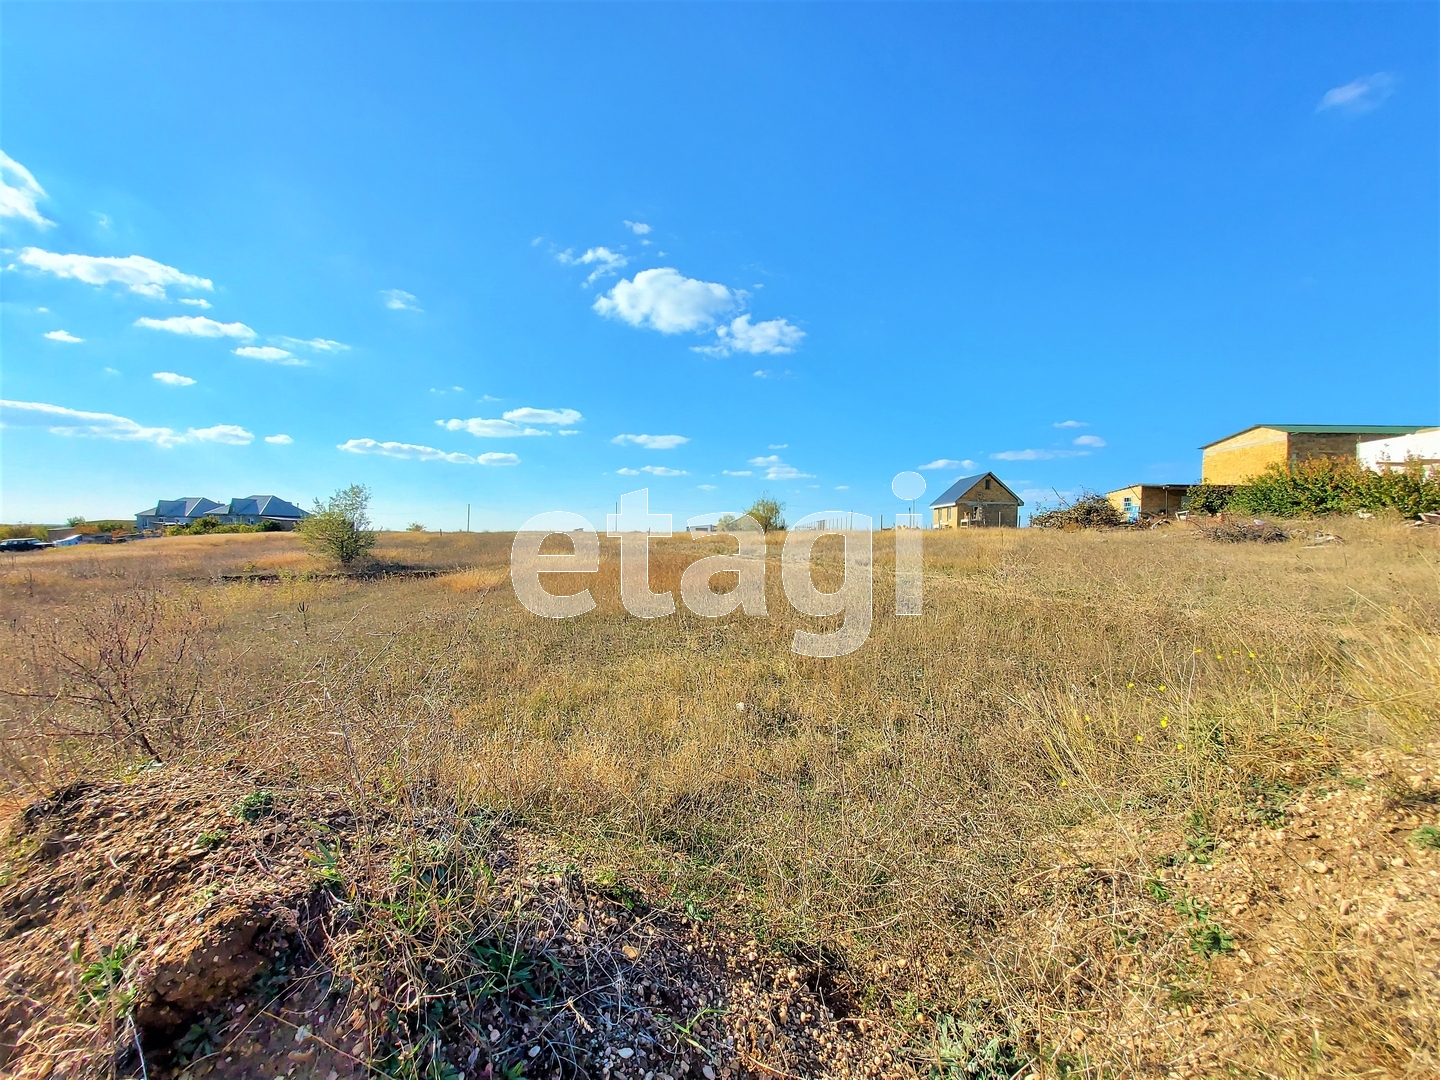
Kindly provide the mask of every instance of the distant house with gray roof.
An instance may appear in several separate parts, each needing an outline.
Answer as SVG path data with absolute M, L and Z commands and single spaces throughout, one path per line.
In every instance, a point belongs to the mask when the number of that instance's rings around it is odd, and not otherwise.
M 309 514 L 294 504 L 273 495 L 253 495 L 248 497 L 233 498 L 226 505 L 200 496 L 158 501 L 155 507 L 136 513 L 136 529 L 143 532 L 174 526 L 188 526 L 204 518 L 214 518 L 221 524 L 257 525 L 272 521 L 288 532 Z
M 932 503 L 932 527 L 937 529 L 979 526 L 1018 527 L 1018 511 L 1024 502 L 993 473 L 987 472 L 960 478 Z

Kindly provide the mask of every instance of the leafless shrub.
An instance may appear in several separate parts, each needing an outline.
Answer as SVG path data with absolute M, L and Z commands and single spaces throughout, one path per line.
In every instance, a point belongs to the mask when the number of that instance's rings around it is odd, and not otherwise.
M 158 761 L 185 749 L 192 739 L 195 712 L 214 629 L 195 595 L 174 595 L 156 589 L 130 588 L 54 618 L 12 625 L 11 646 L 19 662 L 10 685 L 0 687 L 0 694 L 21 705 L 22 718 L 6 724 L 63 740 L 106 740 L 125 757 L 137 751 Z

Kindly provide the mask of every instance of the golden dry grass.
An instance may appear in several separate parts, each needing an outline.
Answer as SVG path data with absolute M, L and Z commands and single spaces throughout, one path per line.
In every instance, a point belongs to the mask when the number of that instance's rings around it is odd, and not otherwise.
M 1087 533 L 1005 531 L 926 535 L 925 615 L 894 618 L 889 536 L 876 537 L 875 629 L 863 649 L 840 659 L 806 659 L 789 651 L 792 630 L 829 622 L 796 616 L 780 590 L 779 537 L 772 536 L 767 617 L 632 619 L 619 604 L 616 549 L 603 540 L 601 573 L 546 581 L 554 592 L 590 587 L 599 607 L 574 621 L 541 620 L 520 608 L 508 583 L 509 536 L 386 534 L 374 554 L 385 563 L 443 571 L 434 580 L 307 580 L 311 560 L 284 534 L 184 538 L 7 559 L 0 598 L 9 635 L 0 686 L 28 693 L 5 706 L 4 771 L 12 790 L 44 790 L 72 777 L 118 770 L 138 752 L 125 724 L 73 697 L 86 675 L 60 671 L 54 649 L 86 655 L 125 635 L 135 597 L 160 589 L 170 606 L 134 681 L 166 690 L 135 715 L 195 691 L 182 716 L 147 728 L 155 751 L 178 761 L 232 760 L 405 808 L 479 806 L 547 835 L 588 865 L 664 887 L 677 903 L 751 930 L 762 942 L 825 966 L 842 1001 L 903 1047 L 903 1069 L 957 1077 L 983 1059 L 992 1036 L 1040 1074 L 1135 1075 L 1195 1068 L 1196 1033 L 1151 1040 L 1143 1029 L 1197 1004 L 1234 952 L 1196 953 L 1191 932 L 1228 918 L 1175 910 L 1188 885 L 1165 867 L 1199 845 L 1230 852 L 1270 804 L 1340 774 L 1357 755 L 1422 746 L 1440 711 L 1440 550 L 1435 531 L 1350 520 L 1326 526 L 1343 544 L 1214 545 L 1192 531 Z M 1283 1012 L 1233 1032 L 1232 1051 L 1274 1076 L 1422 1071 L 1438 1054 L 1433 992 L 1420 983 L 1406 990 L 1417 1016 L 1398 1028 L 1355 998 L 1390 993 L 1356 961 L 1340 982 L 1324 973 L 1335 948 L 1297 939 Z M 653 542 L 652 588 L 677 590 L 681 569 L 718 542 L 679 538 Z M 1318 1033 L 1309 1043 L 1270 1039 L 1299 1009 Z M 838 584 L 838 549 L 819 545 L 819 587 Z M 277 583 L 221 582 L 223 575 L 281 570 Z M 1147 883 L 1166 879 L 1165 901 Z

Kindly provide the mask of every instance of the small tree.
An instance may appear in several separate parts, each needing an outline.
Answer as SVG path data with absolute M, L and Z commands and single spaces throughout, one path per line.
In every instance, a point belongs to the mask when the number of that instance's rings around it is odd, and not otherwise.
M 746 514 L 755 520 L 765 532 L 784 530 L 787 526 L 783 515 L 785 504 L 770 497 L 767 491 L 753 502 Z
M 336 492 L 326 501 L 316 500 L 311 514 L 297 525 L 296 530 L 302 541 L 313 553 L 333 559 L 345 567 L 368 553 L 377 538 L 367 514 L 371 493 L 365 485 L 353 484 Z

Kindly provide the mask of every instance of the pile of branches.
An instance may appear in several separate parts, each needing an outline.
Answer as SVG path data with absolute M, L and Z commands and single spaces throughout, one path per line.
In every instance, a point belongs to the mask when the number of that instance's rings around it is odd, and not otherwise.
M 1291 538 L 1289 533 L 1273 523 L 1259 519 L 1247 520 L 1226 519 L 1223 515 L 1216 524 L 1203 524 L 1199 526 L 1202 533 L 1208 540 L 1231 543 L 1248 542 L 1271 543 L 1284 542 Z
M 1083 491 L 1074 502 L 1066 502 L 1062 497 L 1057 507 L 1036 512 L 1030 519 L 1029 526 L 1037 528 L 1072 530 L 1082 529 L 1122 527 L 1128 523 L 1104 495 L 1088 491 Z

